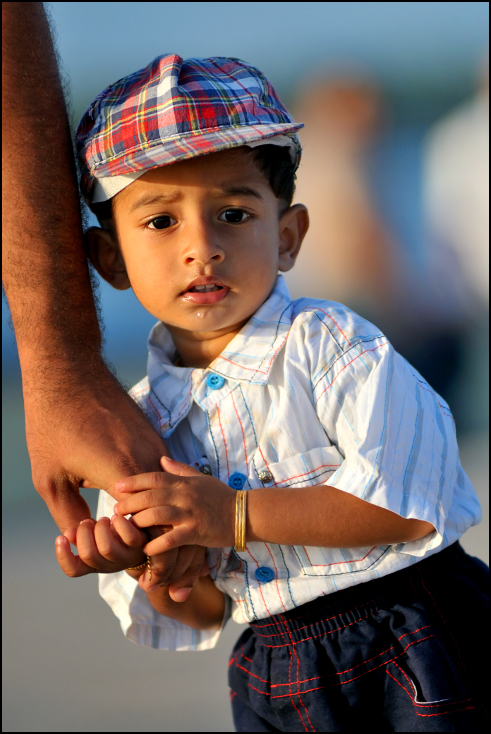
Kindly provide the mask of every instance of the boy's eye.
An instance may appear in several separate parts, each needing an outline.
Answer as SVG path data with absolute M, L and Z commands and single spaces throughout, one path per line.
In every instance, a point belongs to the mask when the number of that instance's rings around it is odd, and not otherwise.
M 225 211 L 220 214 L 219 219 L 228 223 L 241 223 L 250 217 L 248 213 L 242 210 L 238 209 L 230 209 Z
M 167 215 L 163 215 L 155 218 L 149 222 L 148 222 L 147 226 L 152 229 L 162 230 L 168 228 L 174 224 L 175 224 L 175 220 L 171 217 Z

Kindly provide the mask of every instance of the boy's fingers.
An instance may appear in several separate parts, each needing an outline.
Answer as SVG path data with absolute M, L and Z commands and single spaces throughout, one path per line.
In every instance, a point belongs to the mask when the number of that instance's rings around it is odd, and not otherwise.
M 67 538 L 63 536 L 60 536 L 56 539 L 55 546 L 56 557 L 61 568 L 66 575 L 73 578 L 82 576 L 95 572 L 92 568 L 88 566 L 81 560 L 79 556 L 74 555 L 70 548 L 70 544 Z
M 151 587 L 161 585 L 159 584 L 167 583 L 173 572 L 178 556 L 178 550 L 176 549 L 168 553 L 164 553 L 155 555 L 150 559 L 151 569 L 151 574 L 146 570 L 143 576 L 140 577 L 140 587 L 145 590 L 149 590 Z
M 64 535 L 68 540 L 71 544 L 76 545 L 76 539 L 77 527 L 71 527 L 73 528 L 68 528 L 64 531 Z
M 132 517 L 132 523 L 138 528 L 150 528 L 154 526 L 162 526 L 167 525 L 172 526 L 182 519 L 181 514 L 177 508 L 169 506 L 160 506 L 158 507 L 152 507 L 135 512 Z
M 206 560 L 204 564 L 205 549 L 199 546 L 194 546 L 192 556 L 188 568 L 178 580 L 169 585 L 169 596 L 175 601 L 179 602 L 184 601 L 188 594 L 203 573 L 204 566 L 209 571 Z M 188 589 L 188 593 L 183 596 L 182 592 Z
M 143 548 L 143 552 L 149 556 L 153 556 L 158 554 L 167 552 L 178 548 L 185 545 L 194 545 L 196 540 L 190 533 L 186 527 L 182 525 L 173 529 L 164 535 L 151 541 Z
M 167 576 L 166 582 L 170 584 L 179 581 L 188 570 L 193 561 L 195 555 L 194 546 L 183 546 L 176 551 L 176 560 L 173 568 Z M 153 563 L 153 559 L 151 557 L 151 564 Z
M 125 498 L 114 505 L 114 511 L 116 514 L 123 515 L 133 514 L 142 510 L 158 506 L 167 506 L 162 504 L 163 502 L 162 492 L 156 492 L 155 490 L 147 489 L 129 495 Z M 166 499 L 170 502 L 172 499 L 172 495 L 170 493 Z
M 110 562 L 103 557 L 99 551 L 96 544 L 94 523 L 91 519 L 82 521 L 77 530 L 77 547 L 80 559 L 91 568 L 100 571 L 110 571 Z
M 95 547 L 102 557 L 108 561 L 114 563 L 121 562 L 125 554 L 126 549 L 120 539 L 115 537 L 111 530 L 110 520 L 107 518 L 101 518 L 96 524 L 94 528 L 94 539 Z
M 187 476 L 203 476 L 199 470 L 184 463 L 177 461 L 166 456 L 161 457 L 161 464 L 165 472 L 172 474 L 170 475 Z
M 146 535 L 131 522 L 121 515 L 116 514 L 111 519 L 112 526 L 123 543 L 132 548 L 137 548 L 142 546 L 147 540 Z
M 143 474 L 138 474 L 124 479 L 117 482 L 115 486 L 117 492 L 133 492 L 147 489 L 164 488 L 174 485 L 178 478 L 164 472 L 151 472 Z

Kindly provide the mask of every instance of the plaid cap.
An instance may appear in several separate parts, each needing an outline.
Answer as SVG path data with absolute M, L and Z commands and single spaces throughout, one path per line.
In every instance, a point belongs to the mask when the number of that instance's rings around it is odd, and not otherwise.
M 84 198 L 89 205 L 94 199 L 95 180 L 131 174 L 121 189 L 147 170 L 193 157 L 264 140 L 275 137 L 280 144 L 290 143 L 298 166 L 301 149 L 296 133 L 303 125 L 294 121 L 263 74 L 257 69 L 235 58 L 183 59 L 175 54 L 158 56 L 147 67 L 125 77 L 105 89 L 96 97 L 82 117 L 75 136 L 78 157 L 82 165 L 81 188 Z

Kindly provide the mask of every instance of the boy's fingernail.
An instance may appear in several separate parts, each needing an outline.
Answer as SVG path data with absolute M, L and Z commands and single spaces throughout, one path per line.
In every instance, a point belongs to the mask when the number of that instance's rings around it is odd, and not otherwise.
M 62 545 L 64 541 L 65 537 L 65 536 L 61 535 L 63 536 L 58 536 L 55 541 L 56 545 Z
M 124 482 L 121 480 L 119 480 L 116 484 L 116 489 L 121 490 L 123 487 L 124 489 Z
M 118 505 L 120 503 L 116 503 L 113 508 L 113 510 L 115 514 L 117 513 Z

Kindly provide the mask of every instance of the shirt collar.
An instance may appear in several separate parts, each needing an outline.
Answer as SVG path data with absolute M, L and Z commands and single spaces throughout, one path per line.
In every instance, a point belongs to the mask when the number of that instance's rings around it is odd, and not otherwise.
M 215 373 L 235 382 L 245 382 L 257 385 L 265 385 L 268 381 L 270 372 L 275 359 L 286 341 L 291 326 L 292 302 L 283 276 L 279 275 L 272 293 L 213 363 L 206 369 L 176 367 L 174 363 L 176 359 L 176 350 L 169 331 L 162 322 L 158 322 L 151 330 L 148 342 L 149 353 L 147 373 L 151 392 L 150 399 L 158 412 L 160 427 L 165 437 L 171 433 L 173 429 L 187 414 L 192 404 L 192 394 L 210 373 Z

